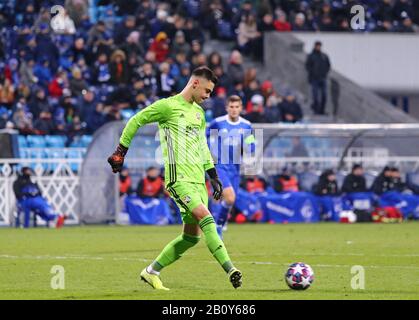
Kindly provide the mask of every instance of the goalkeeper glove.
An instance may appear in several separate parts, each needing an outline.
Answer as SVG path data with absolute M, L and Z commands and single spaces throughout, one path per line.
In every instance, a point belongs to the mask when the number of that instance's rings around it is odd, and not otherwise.
M 122 169 L 124 161 L 124 158 L 128 150 L 129 149 L 123 146 L 124 145 L 119 144 L 117 148 L 113 154 L 108 158 L 108 163 L 111 165 L 113 173 L 120 172 Z
M 217 172 L 215 168 L 212 168 L 206 171 L 208 173 L 213 190 L 213 196 L 215 200 L 219 200 L 221 198 L 223 190 L 222 184 L 218 177 Z

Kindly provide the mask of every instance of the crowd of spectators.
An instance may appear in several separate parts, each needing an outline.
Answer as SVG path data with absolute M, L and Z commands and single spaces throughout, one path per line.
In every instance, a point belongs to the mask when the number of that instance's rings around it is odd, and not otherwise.
M 106 122 L 127 118 L 159 98 L 170 96 L 184 87 L 192 70 L 196 67 L 206 65 L 213 69 L 220 80 L 213 96 L 204 106 L 208 120 L 225 113 L 225 98 L 231 94 L 240 95 L 245 105 L 243 116 L 253 122 L 295 122 L 302 119 L 302 110 L 292 90 L 275 90 L 271 81 L 258 81 L 256 69 L 243 67 L 243 54 L 259 58 L 263 55 L 263 35 L 265 31 L 349 31 L 349 8 L 359 1 L 289 1 L 285 0 L 257 1 L 187 0 L 183 1 L 61 0 L 3 0 L 0 6 L 0 128 L 14 128 L 25 134 L 63 134 L 67 135 L 90 134 Z M 418 1 L 398 0 L 360 1 L 367 8 L 367 30 L 413 32 L 418 18 Z M 228 61 L 224 61 L 218 53 L 205 54 L 203 50 L 207 32 L 211 38 L 233 40 L 237 43 Z M 58 11 L 59 20 L 50 9 L 55 5 L 61 5 L 66 9 Z

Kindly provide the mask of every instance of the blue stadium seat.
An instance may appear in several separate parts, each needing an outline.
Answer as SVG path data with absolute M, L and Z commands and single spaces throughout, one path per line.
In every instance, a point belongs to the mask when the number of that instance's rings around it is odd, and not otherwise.
M 82 147 L 87 148 L 90 144 L 92 140 L 92 136 L 90 135 L 83 135 L 80 140 L 80 147 Z
M 45 148 L 46 146 L 46 144 L 44 136 L 36 135 L 30 135 L 28 136 L 27 137 L 28 147 L 35 148 Z
M 297 175 L 301 191 L 305 191 L 310 192 L 313 190 L 313 186 L 318 183 L 319 175 L 314 172 L 310 171 L 306 171 L 298 174 Z
M 65 149 L 45 149 L 45 153 L 47 158 L 50 159 L 62 159 L 66 158 L 66 153 Z M 49 170 L 55 170 L 58 165 L 58 163 L 48 163 L 46 164 Z
M 82 152 L 79 150 L 75 150 L 69 149 L 67 153 L 67 159 L 81 159 L 83 156 Z M 71 163 L 70 162 L 70 167 L 74 172 L 78 172 L 80 168 L 80 164 L 78 163 L 73 163 L 75 162 Z
M 21 135 L 18 135 L 18 144 L 19 148 L 27 148 L 28 146 L 28 144 L 25 136 Z
M 65 147 L 65 143 L 67 138 L 64 136 L 52 135 L 49 135 L 45 136 L 45 141 L 47 145 L 47 147 L 58 148 L 63 148 Z
M 135 111 L 131 109 L 123 109 L 125 110 L 121 110 L 121 114 L 123 119 L 126 120 L 130 119 L 135 113 Z

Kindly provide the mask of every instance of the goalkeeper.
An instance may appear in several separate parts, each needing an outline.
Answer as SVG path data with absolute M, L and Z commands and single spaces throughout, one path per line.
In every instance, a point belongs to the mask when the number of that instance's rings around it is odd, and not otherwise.
M 205 237 L 205 243 L 212 254 L 226 273 L 234 288 L 240 287 L 242 283 L 242 274 L 232 263 L 223 242 L 218 235 L 214 219 L 208 209 L 208 195 L 205 183 L 205 172 L 209 177 L 214 190 L 213 195 L 216 200 L 220 199 L 222 194 L 222 185 L 219 179 L 207 144 L 205 132 L 206 126 L 204 111 L 199 105 L 210 96 L 218 79 L 208 67 L 200 67 L 194 70 L 185 88 L 177 95 L 157 101 L 136 114 L 129 120 L 122 133 L 117 150 L 107 159 L 114 173 L 119 172 L 122 168 L 125 156 L 132 140 L 139 128 L 149 123 L 158 122 L 161 145 L 165 166 L 165 187 L 180 209 L 183 222 L 183 232 L 166 246 L 152 263 L 141 272 L 140 277 L 155 289 L 169 290 L 162 283 L 160 276 L 161 270 L 177 260 L 189 249 L 199 243 L 201 230 Z

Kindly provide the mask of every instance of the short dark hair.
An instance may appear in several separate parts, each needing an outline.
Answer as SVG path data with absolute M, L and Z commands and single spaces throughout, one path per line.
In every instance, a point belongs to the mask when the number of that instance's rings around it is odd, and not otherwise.
M 214 83 L 214 85 L 216 85 L 218 81 L 218 79 L 217 77 L 211 69 L 205 66 L 201 66 L 193 70 L 192 74 L 193 76 L 202 77 Z

